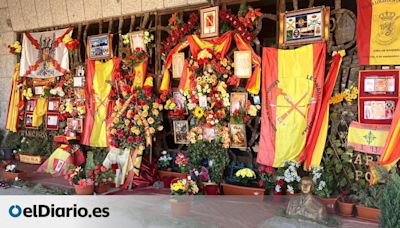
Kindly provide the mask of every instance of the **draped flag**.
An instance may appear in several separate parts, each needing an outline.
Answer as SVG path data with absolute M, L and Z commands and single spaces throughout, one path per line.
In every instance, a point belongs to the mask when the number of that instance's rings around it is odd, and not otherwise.
M 43 97 L 39 97 L 36 103 L 32 118 L 32 126 L 34 127 L 38 127 L 42 125 L 43 121 L 43 116 L 46 114 L 47 110 L 47 98 Z
M 239 34 L 235 34 L 234 38 L 237 45 L 237 48 L 241 51 L 251 51 L 252 62 L 255 66 L 255 68 L 252 74 L 247 83 L 246 88 L 248 92 L 254 94 L 258 94 L 260 89 L 261 81 L 261 59 L 254 51 L 250 44 L 251 43 L 246 42 Z
M 185 91 L 189 91 L 190 89 L 190 85 L 192 74 L 191 70 L 189 69 L 188 64 L 189 64 L 187 60 L 185 60 L 182 72 L 182 78 L 181 76 L 180 82 L 178 87 L 178 91 L 182 90 Z
M 265 165 L 276 167 L 282 167 L 285 161 L 300 161 L 308 160 L 306 166 L 312 165 L 315 166 L 319 165 L 318 157 L 322 156 L 323 146 L 325 142 L 328 117 L 328 100 L 331 95 L 340 65 L 341 61 L 341 55 L 335 55 L 330 72 L 324 84 L 325 62 L 325 57 L 326 43 L 316 43 L 291 50 L 281 50 L 274 48 L 264 48 L 263 53 L 262 107 L 262 120 L 259 151 L 257 158 L 257 162 Z
M 12 86 L 10 94 L 6 124 L 6 129 L 12 132 L 17 132 L 18 128 L 18 124 L 19 118 L 18 119 L 19 113 L 19 105 L 21 98 L 21 94 L 18 88 L 17 84 L 19 77 L 19 73 L 20 65 L 17 63 L 14 67 L 14 72 L 12 80 Z
M 187 37 L 187 39 L 190 44 L 190 48 L 192 56 L 197 59 L 197 56 L 200 51 L 208 48 L 214 51 L 215 54 L 220 54 L 223 59 L 229 49 L 231 44 L 233 33 L 233 31 L 229 31 L 218 37 L 214 38 L 205 40 L 200 39 L 198 35 L 192 35 Z
M 349 129 L 348 134 L 347 146 L 353 148 L 357 151 L 377 155 L 381 155 L 384 146 L 389 132 L 390 126 L 382 125 L 363 124 L 358 122 L 353 121 L 350 125 Z
M 55 77 L 63 75 L 69 72 L 69 61 L 68 50 L 63 42 L 63 39 L 67 34 L 72 35 L 72 28 L 68 28 L 64 29 L 56 30 L 45 32 L 33 33 L 25 32 L 23 36 L 20 70 L 20 76 L 26 77 L 43 78 Z
M 147 71 L 148 59 L 146 59 L 146 60 L 142 62 L 135 65 L 133 69 L 134 74 L 134 78 L 132 88 L 142 88 L 145 80 Z
M 400 157 L 400 105 L 397 105 L 388 136 L 383 149 L 383 153 L 378 162 L 379 165 L 383 165 L 390 169 L 392 167 L 399 161 Z
M 359 61 L 359 65 L 393 65 L 400 64 L 400 5 L 400 1 L 396 0 L 358 0 L 357 3 L 358 10 L 357 11 L 357 42 Z
M 115 58 L 104 62 L 89 60 L 87 64 L 86 91 L 87 98 L 86 101 L 86 112 L 81 142 L 82 144 L 94 147 L 107 147 L 107 126 L 109 123 L 109 117 L 112 111 L 112 104 L 109 100 L 109 95 L 111 91 L 112 87 L 109 82 L 113 80 L 115 75 L 119 70 L 119 66 L 122 58 Z
M 37 172 L 41 172 L 50 173 L 51 175 L 58 176 L 62 176 L 66 175 L 68 170 L 69 166 L 74 164 L 74 160 L 70 153 L 67 151 L 71 148 L 69 147 L 71 146 L 63 144 L 55 150 L 47 160 L 38 168 Z

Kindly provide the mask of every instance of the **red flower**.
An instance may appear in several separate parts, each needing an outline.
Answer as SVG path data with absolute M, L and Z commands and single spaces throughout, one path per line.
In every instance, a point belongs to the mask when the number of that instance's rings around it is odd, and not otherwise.
M 271 166 L 267 166 L 266 165 L 265 170 L 270 176 L 273 176 L 274 172 L 275 174 L 275 169 Z
M 93 170 L 89 170 L 88 172 L 88 176 L 91 177 L 94 175 L 94 171 Z
M 265 166 L 261 166 L 258 168 L 258 172 L 261 173 L 265 173 Z
M 103 172 L 109 171 L 108 170 L 108 168 L 104 166 L 101 166 L 100 170 Z
M 66 44 L 65 45 L 67 49 L 71 51 L 72 50 L 73 50 L 77 49 L 79 45 L 79 41 L 76 39 L 75 39 L 70 42 Z
M 118 135 L 118 139 L 121 140 L 123 140 L 124 136 L 121 134 L 122 135 Z
M 142 137 L 137 136 L 136 138 L 136 142 L 139 143 L 140 143 L 142 139 L 140 138 Z
M 129 136 L 127 139 L 128 143 L 133 143 L 134 140 L 132 136 Z
M 258 181 L 258 186 L 261 187 L 265 186 L 264 185 L 264 182 L 261 180 Z

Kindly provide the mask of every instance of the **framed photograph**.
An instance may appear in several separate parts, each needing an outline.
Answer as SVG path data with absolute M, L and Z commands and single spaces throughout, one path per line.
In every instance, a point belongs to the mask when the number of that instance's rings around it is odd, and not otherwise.
M 34 89 L 35 96 L 39 96 L 43 94 L 44 90 L 44 86 L 35 86 Z
M 329 26 L 330 8 L 328 7 L 323 6 L 319 7 L 316 7 L 292 11 L 280 14 L 280 26 L 279 43 L 281 47 L 290 46 L 295 46 L 317 42 L 321 41 L 325 41 L 329 39 Z
M 247 147 L 246 128 L 245 124 L 231 124 L 229 125 L 231 140 L 231 148 L 245 148 Z
M 259 95 L 255 95 L 254 97 L 253 95 L 253 99 L 254 105 L 260 105 L 261 103 L 260 96 Z
M 172 68 L 173 78 L 181 78 L 185 60 L 185 55 L 182 51 L 181 53 L 177 53 L 172 56 Z
M 78 133 L 82 133 L 83 127 L 83 119 L 79 118 L 67 118 L 67 125 L 68 129 L 74 131 Z
M 359 103 L 359 122 L 369 124 L 391 124 L 394 114 L 398 99 L 396 98 L 360 98 Z
M 37 127 L 33 127 L 32 125 L 33 121 L 33 112 L 26 112 L 25 115 L 25 119 L 24 124 L 26 129 L 37 129 Z
M 174 134 L 174 140 L 175 144 L 188 144 L 189 142 L 187 138 L 189 130 L 189 125 L 187 120 L 175 120 L 174 122 L 173 120 Z
M 199 106 L 203 108 L 207 108 L 207 96 L 205 95 L 203 95 L 199 97 Z
M 245 110 L 246 106 L 248 97 L 248 94 L 245 92 L 234 92 L 230 94 L 231 107 L 231 115 L 236 111 L 242 109 L 240 108 L 244 108 Z
M 361 70 L 359 73 L 359 78 L 360 98 L 367 97 L 398 97 L 399 91 L 399 70 Z
M 200 10 L 200 15 L 201 31 L 200 38 L 205 38 L 214 37 L 219 35 L 219 8 L 220 7 L 217 6 L 213 7 L 201 9 Z
M 235 75 L 239 78 L 250 78 L 250 77 L 252 73 L 252 66 L 251 51 L 235 51 L 234 54 L 234 69 Z
M 146 46 L 144 42 L 144 31 L 135 31 L 137 32 L 133 32 L 129 33 L 130 46 L 132 50 L 136 50 L 134 49 L 139 48 L 145 51 L 147 51 Z
M 209 141 L 210 141 L 216 138 L 216 129 L 214 127 L 212 128 L 204 126 L 203 129 L 203 139 Z
M 173 92 L 173 97 L 175 101 L 177 108 L 178 109 L 187 111 L 186 106 L 185 98 L 184 97 L 180 92 L 176 91 L 177 92 Z
M 85 77 L 74 77 L 73 80 L 73 87 L 76 88 L 81 88 L 85 87 Z
M 30 99 L 32 100 L 28 100 L 26 103 L 25 111 L 28 112 L 33 112 L 36 106 L 36 104 L 37 100 L 35 99 Z
M 92 60 L 105 59 L 112 58 L 113 56 L 112 43 L 112 35 L 108 34 L 102 34 L 98 35 L 88 36 L 87 48 L 87 52 L 88 58 Z
M 58 130 L 59 118 L 59 114 L 47 114 L 46 119 L 46 129 L 51 130 Z
M 47 112 L 59 112 L 59 108 L 61 100 L 59 99 L 61 98 L 50 98 L 48 101 Z

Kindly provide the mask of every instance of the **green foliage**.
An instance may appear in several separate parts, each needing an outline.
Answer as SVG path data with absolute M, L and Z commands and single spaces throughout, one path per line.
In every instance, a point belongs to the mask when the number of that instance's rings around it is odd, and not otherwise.
M 390 228 L 399 227 L 400 221 L 400 186 L 400 177 L 397 173 L 393 173 L 389 175 L 389 180 L 382 193 L 382 197 L 380 203 L 381 212 L 380 221 L 380 226 L 384 228 Z
M 3 140 L 5 135 L 5 131 L 2 129 L 0 129 L 0 146 L 1 148 L 2 142 Z
M 212 165 L 208 169 L 210 174 L 210 178 L 212 182 L 220 183 L 223 177 L 223 173 L 226 167 L 229 163 L 229 158 L 228 154 L 227 149 L 223 148 L 221 144 L 213 140 L 212 142 L 204 141 L 198 141 L 194 144 L 190 144 L 188 148 L 190 153 L 189 164 L 190 169 L 195 168 L 200 171 L 202 166 L 202 162 L 205 158 L 212 162 Z
M 379 208 L 380 206 L 380 201 L 382 197 L 382 186 L 378 185 L 375 185 L 371 186 L 366 186 L 365 188 L 359 189 L 358 190 L 354 196 L 353 196 L 356 201 L 360 204 L 370 208 Z
M 90 147 L 89 150 L 93 155 L 95 165 L 96 164 L 102 164 L 106 157 L 109 152 L 109 149 L 107 148 L 102 148 Z
M 54 150 L 56 146 L 56 143 L 52 140 L 46 140 L 41 138 L 29 137 L 22 137 L 20 143 L 20 150 L 19 152 L 26 154 L 32 155 L 49 156 Z M 51 136 L 48 137 L 52 138 Z
M 95 164 L 93 152 L 89 151 L 87 154 L 87 156 L 85 166 L 85 173 L 87 177 L 92 176 L 88 173 L 91 171 L 93 172 L 95 169 Z
M 2 147 L 11 149 L 16 150 L 20 149 L 21 144 L 21 140 L 22 138 L 18 133 L 10 132 L 9 132 L 6 138 Z

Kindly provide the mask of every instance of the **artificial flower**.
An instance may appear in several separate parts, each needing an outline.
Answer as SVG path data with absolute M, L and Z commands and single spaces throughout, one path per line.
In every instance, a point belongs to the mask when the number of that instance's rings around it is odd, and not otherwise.
M 193 113 L 195 117 L 199 119 L 203 117 L 204 116 L 204 112 L 203 108 L 202 108 L 198 106 L 197 106 L 194 111 Z

